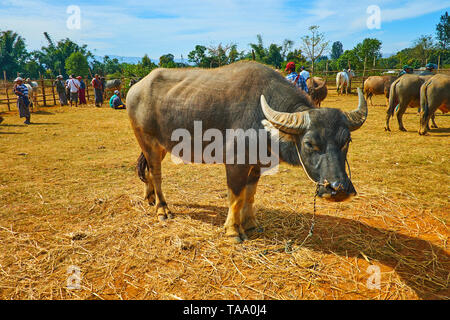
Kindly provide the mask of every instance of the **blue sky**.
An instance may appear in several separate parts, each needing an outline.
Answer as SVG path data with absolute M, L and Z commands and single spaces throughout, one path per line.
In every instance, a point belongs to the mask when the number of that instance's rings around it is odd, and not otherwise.
M 154 0 L 147 1 L 129 0 L 90 1 L 82 0 L 73 1 L 33 0 L 0 0 L 0 30 L 12 29 L 24 37 L 29 49 L 37 49 L 46 44 L 43 34 L 45 30 L 56 40 L 67 37 L 88 46 L 97 55 L 142 56 L 146 54 L 155 59 L 164 54 L 171 53 L 178 59 L 183 55 L 185 59 L 196 44 L 213 45 L 232 42 L 237 44 L 240 50 L 248 50 L 248 43 L 256 41 L 256 35 L 261 34 L 266 45 L 273 43 L 280 43 L 287 38 L 293 40 L 298 48 L 302 36 L 308 33 L 308 26 L 319 25 L 320 29 L 331 43 L 338 40 L 342 42 L 345 49 L 350 49 L 367 37 L 376 37 L 383 42 L 382 53 L 393 53 L 412 44 L 420 35 L 429 34 L 435 35 L 435 27 L 443 13 L 450 10 L 450 0 L 411 1 L 373 0 L 346 1 L 340 0 L 315 0 L 311 1 L 281 0 Z M 67 29 L 66 22 L 70 15 L 66 11 L 69 5 L 79 6 L 81 13 L 81 28 L 73 30 Z M 366 22 L 369 16 L 366 9 L 371 5 L 377 5 L 381 11 L 381 29 L 368 29 Z

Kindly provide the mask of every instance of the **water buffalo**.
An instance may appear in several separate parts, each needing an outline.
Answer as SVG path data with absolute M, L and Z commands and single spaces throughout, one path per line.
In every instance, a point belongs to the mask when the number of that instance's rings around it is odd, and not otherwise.
M 413 107 L 420 108 L 420 89 L 423 83 L 432 76 L 422 76 L 411 74 L 405 74 L 393 82 L 390 88 L 389 104 L 387 110 L 385 131 L 390 131 L 389 121 L 391 117 L 393 117 L 395 110 L 400 130 L 402 131 L 406 131 L 402 122 L 402 118 L 408 106 Z M 436 126 L 434 119 L 434 113 L 432 117 L 433 126 Z
M 121 86 L 121 80 L 119 79 L 113 79 L 111 80 L 106 80 L 104 83 L 104 89 L 107 90 L 120 90 Z
M 326 84 L 326 78 L 324 82 L 324 80 L 318 77 L 312 77 L 314 78 L 309 77 L 307 81 L 308 90 L 311 97 L 315 104 L 319 107 L 320 107 L 321 103 L 326 97 L 328 92 Z
M 271 68 L 253 61 L 243 61 L 215 69 L 156 69 L 130 89 L 127 99 L 127 110 L 133 130 L 142 151 L 137 167 L 139 176 L 145 184 L 144 198 L 155 205 L 158 218 L 162 220 L 173 217 L 167 205 L 161 186 L 161 163 L 167 152 L 175 153 L 179 143 L 175 132 L 188 135 L 189 147 L 183 156 L 197 163 L 204 163 L 206 151 L 214 142 L 217 147 L 215 156 L 224 159 L 227 180 L 229 209 L 225 225 L 225 233 L 238 243 L 248 238 L 246 233 L 256 228 L 257 224 L 253 205 L 257 184 L 266 164 L 259 157 L 255 163 L 249 159 L 257 155 L 249 146 L 257 139 L 259 148 L 271 151 L 273 140 L 279 141 L 277 159 L 295 166 L 302 166 L 309 177 L 318 184 L 318 196 L 333 201 L 342 201 L 356 194 L 355 189 L 346 172 L 346 159 L 351 139 L 350 132 L 362 127 L 367 117 L 367 105 L 359 88 L 359 106 L 355 111 L 347 112 L 332 108 L 316 108 L 308 95 L 300 90 Z M 244 149 L 234 144 L 239 136 L 244 138 Z M 255 136 L 250 134 L 255 130 L 262 134 Z M 195 132 L 199 123 L 203 131 Z M 236 131 L 241 131 L 240 135 L 228 135 Z M 226 136 L 225 142 L 216 137 Z M 206 138 L 206 132 L 215 134 Z
M 434 115 L 438 108 L 439 109 L 446 114 L 449 110 L 450 106 L 450 76 L 442 74 L 437 74 L 429 79 L 421 86 L 420 93 L 420 102 L 421 108 L 420 123 L 419 134 L 423 135 L 427 133 L 428 129 L 428 124 L 431 116 Z
M 346 94 L 351 93 L 351 82 L 353 77 L 355 77 L 355 73 L 352 70 L 348 69 L 350 70 L 345 70 L 341 72 L 337 73 L 336 80 L 337 93 L 339 94 L 343 94 L 345 87 L 345 90 Z
M 396 80 L 396 77 L 390 76 L 369 76 L 364 82 L 363 90 L 364 90 L 365 99 L 368 100 L 370 99 L 370 103 L 373 107 L 372 96 L 375 95 L 379 95 L 384 94 L 386 98 L 386 106 L 388 105 L 389 101 L 390 85 L 391 87 L 392 82 Z

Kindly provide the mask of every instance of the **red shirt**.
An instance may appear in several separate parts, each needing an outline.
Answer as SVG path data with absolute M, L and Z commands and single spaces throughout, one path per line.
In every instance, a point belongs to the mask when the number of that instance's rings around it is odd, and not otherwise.
M 102 85 L 101 81 L 95 78 L 93 78 L 92 82 L 92 86 L 96 89 L 102 89 Z

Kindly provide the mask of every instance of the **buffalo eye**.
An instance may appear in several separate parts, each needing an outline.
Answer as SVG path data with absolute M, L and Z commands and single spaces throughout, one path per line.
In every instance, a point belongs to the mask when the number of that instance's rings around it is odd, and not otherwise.
M 317 145 L 310 141 L 305 141 L 304 144 L 308 151 L 320 151 L 320 149 Z

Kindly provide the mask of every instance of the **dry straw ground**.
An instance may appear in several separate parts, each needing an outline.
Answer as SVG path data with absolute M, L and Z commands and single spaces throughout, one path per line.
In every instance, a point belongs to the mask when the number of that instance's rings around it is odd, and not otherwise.
M 354 133 L 349 155 L 354 184 L 359 194 L 352 201 L 338 204 L 319 201 L 314 235 L 300 248 L 310 226 L 314 188 L 300 169 L 282 165 L 279 175 L 262 177 L 256 197 L 259 221 L 265 230 L 241 245 L 229 245 L 222 228 L 227 212 L 224 167 L 208 165 L 174 165 L 168 156 L 163 165 L 164 187 L 169 205 L 177 215 L 175 220 L 158 223 L 153 209 L 142 201 L 142 185 L 136 176 L 134 165 L 140 152 L 129 126 L 126 112 L 90 106 L 77 109 L 61 108 L 45 108 L 32 115 L 33 126 L 24 126 L 15 113 L 3 114 L 5 121 L 0 126 L 0 298 L 5 299 L 449 299 L 449 168 L 450 116 L 437 114 L 437 122 L 440 127 L 424 138 L 418 135 L 418 116 L 413 108 L 405 116 L 406 133 L 398 131 L 395 122 L 391 133 L 383 132 L 385 112 L 382 97 L 375 97 L 376 107 L 369 107 L 369 118 L 363 128 Z M 351 109 L 357 105 L 357 96 L 337 96 L 332 88 L 323 106 Z M 381 290 L 367 289 L 366 282 L 370 275 L 366 270 L 371 265 L 380 266 L 381 272 Z M 81 290 L 67 289 L 68 269 L 74 265 L 81 270 Z

